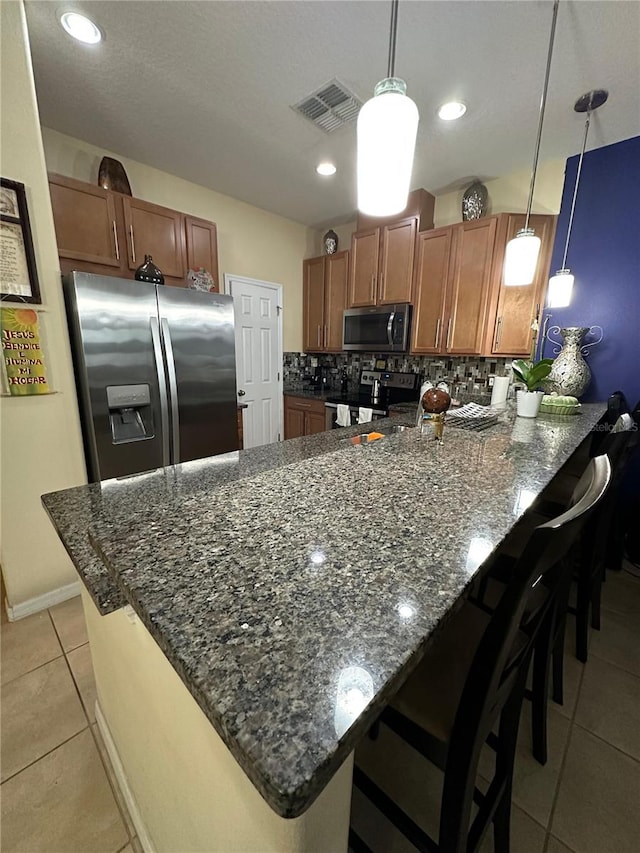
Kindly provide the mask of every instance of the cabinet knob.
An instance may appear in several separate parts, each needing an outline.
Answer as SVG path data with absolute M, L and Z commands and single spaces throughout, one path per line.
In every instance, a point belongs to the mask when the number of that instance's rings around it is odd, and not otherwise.
M 246 394 L 247 393 L 243 390 L 241 389 L 237 391 L 239 397 L 245 396 Z

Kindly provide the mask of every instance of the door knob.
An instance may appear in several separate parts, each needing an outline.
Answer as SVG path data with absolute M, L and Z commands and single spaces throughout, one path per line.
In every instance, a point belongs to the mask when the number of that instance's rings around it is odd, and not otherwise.
M 241 396 L 245 396 L 246 392 L 243 390 L 239 390 L 238 392 L 238 396 L 243 397 Z

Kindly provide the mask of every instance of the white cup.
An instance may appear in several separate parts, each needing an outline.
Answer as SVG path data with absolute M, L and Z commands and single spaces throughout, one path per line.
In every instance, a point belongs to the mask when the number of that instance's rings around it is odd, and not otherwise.
M 492 406 L 505 406 L 510 382 L 510 377 L 495 376 L 494 379 L 490 404 Z

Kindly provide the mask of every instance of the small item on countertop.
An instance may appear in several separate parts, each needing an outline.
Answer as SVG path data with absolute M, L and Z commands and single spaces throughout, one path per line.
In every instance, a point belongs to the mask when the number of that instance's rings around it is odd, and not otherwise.
M 422 406 L 425 412 L 436 414 L 444 413 L 451 406 L 451 396 L 443 387 L 429 388 L 422 396 Z
M 384 434 L 376 432 L 372 432 L 370 433 L 365 433 L 355 436 L 350 439 L 350 443 L 355 446 L 371 443 L 385 437 Z
M 502 407 L 506 406 L 510 381 L 510 377 L 506 376 L 494 376 L 490 404 L 491 406 Z
M 560 395 L 554 393 L 543 396 L 540 406 L 540 411 L 548 414 L 567 415 L 571 415 L 576 413 L 580 406 L 577 397 L 569 395 Z
M 341 387 L 340 385 L 342 395 L 346 395 L 348 392 L 348 374 L 346 368 L 342 370 L 341 383 Z
M 189 269 L 186 276 L 187 287 L 202 292 L 215 292 L 216 289 L 215 282 L 210 272 L 201 267 L 197 270 Z
M 151 255 L 145 254 L 145 260 L 135 271 L 134 278 L 139 281 L 162 285 L 164 284 L 164 277 L 162 272 L 154 263 Z

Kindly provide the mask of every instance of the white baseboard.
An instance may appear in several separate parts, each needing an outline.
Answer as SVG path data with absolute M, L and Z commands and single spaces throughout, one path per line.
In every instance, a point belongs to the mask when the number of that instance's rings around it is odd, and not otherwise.
M 137 836 L 144 853 L 156 853 L 155 849 L 141 815 L 137 802 L 128 782 L 124 768 L 108 725 L 98 701 L 96 701 L 95 709 L 96 723 L 101 734 L 115 774 L 117 784 L 127 807 L 132 822 L 135 828 Z
M 75 581 L 71 583 L 36 597 L 27 600 L 11 607 L 5 597 L 4 605 L 8 616 L 9 621 L 13 622 L 44 610 L 55 605 L 63 602 L 80 595 L 81 589 L 81 581 Z

